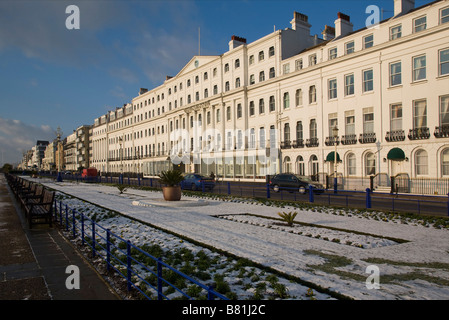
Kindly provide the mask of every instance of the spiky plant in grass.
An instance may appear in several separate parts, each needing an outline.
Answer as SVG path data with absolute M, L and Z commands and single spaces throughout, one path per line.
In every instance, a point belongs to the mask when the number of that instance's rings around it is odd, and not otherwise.
M 119 184 L 118 186 L 117 184 L 117 187 L 121 195 L 122 194 L 127 190 L 127 187 L 124 185 Z
M 290 213 L 282 212 L 278 212 L 278 214 L 282 219 L 282 220 L 286 222 L 288 226 L 293 226 L 293 223 L 295 218 L 297 214 L 297 212 L 288 212 Z

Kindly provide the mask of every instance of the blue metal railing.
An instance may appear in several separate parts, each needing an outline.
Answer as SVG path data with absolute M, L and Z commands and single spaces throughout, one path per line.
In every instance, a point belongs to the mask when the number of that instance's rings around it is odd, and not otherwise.
M 351 208 L 385 210 L 396 212 L 403 212 L 444 216 L 449 216 L 449 197 L 440 195 L 418 195 L 396 194 L 376 192 L 372 192 L 369 188 L 364 191 L 344 190 L 326 190 L 322 193 L 308 192 L 305 194 L 300 194 L 296 188 L 283 188 L 275 194 L 268 184 L 261 183 L 219 181 L 213 190 L 207 190 L 204 186 L 193 192 L 206 192 L 217 194 L 250 197 L 262 199 L 267 199 L 310 203 L 339 206 Z M 89 182 L 122 184 L 133 186 L 152 187 L 160 190 L 162 187 L 158 179 L 149 178 L 111 177 L 103 177 L 99 176 Z M 81 181 L 87 181 L 79 175 L 63 175 L 63 179 Z
M 183 278 L 199 288 L 209 301 L 216 298 L 224 300 L 229 300 L 227 297 L 213 290 L 213 287 L 204 284 L 183 273 L 162 261 L 162 259 L 153 256 L 107 229 L 106 229 L 89 217 L 65 204 L 61 201 L 55 199 L 54 208 L 53 212 L 55 221 L 68 232 L 70 232 L 74 239 L 80 238 L 83 245 L 88 245 L 92 251 L 92 257 L 101 257 L 106 263 L 107 271 L 113 270 L 127 281 L 127 290 L 130 291 L 134 288 L 146 298 L 152 300 L 153 298 L 152 292 L 156 293 L 158 300 L 169 299 L 168 295 L 164 293 L 164 288 L 171 287 L 172 291 L 179 292 L 181 298 L 190 299 L 194 298 L 179 288 L 174 284 L 163 277 L 164 270 L 168 270 Z

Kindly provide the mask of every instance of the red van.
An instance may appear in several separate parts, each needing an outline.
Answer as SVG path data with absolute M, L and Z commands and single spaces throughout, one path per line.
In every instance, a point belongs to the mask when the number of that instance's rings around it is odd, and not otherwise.
M 96 177 L 98 173 L 96 168 L 90 168 L 86 169 L 83 169 L 82 176 L 83 178 L 92 177 Z

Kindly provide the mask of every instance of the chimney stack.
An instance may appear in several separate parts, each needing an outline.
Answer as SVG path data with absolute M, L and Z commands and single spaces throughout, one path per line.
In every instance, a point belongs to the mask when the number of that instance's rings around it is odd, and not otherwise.
M 415 0 L 394 0 L 394 16 L 401 15 L 399 14 L 404 14 L 408 12 L 413 9 L 414 9 L 415 5 Z
M 294 13 L 294 17 L 290 23 L 291 23 L 292 27 L 292 29 L 297 31 L 301 29 L 306 30 L 307 30 L 309 36 L 310 34 L 310 29 L 311 25 L 308 22 L 308 16 L 306 15 L 295 11 Z
M 338 12 L 338 18 L 335 22 L 335 37 L 337 38 L 341 36 L 345 36 L 353 31 L 353 25 L 350 21 L 350 16 L 347 15 L 340 12 Z
M 322 33 L 323 37 L 323 40 L 330 40 L 334 38 L 335 38 L 335 29 L 336 28 L 325 25 L 325 28 Z
M 247 40 L 244 38 L 233 35 L 231 38 L 231 41 L 229 43 L 229 50 L 231 50 L 241 45 L 246 44 Z

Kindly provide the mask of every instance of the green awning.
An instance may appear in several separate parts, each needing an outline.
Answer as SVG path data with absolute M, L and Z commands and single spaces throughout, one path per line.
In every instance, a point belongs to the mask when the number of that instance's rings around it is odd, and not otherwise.
M 333 151 L 334 152 L 330 152 L 327 156 L 325 161 L 328 162 L 334 162 L 335 152 Z M 337 160 L 338 162 L 342 162 L 338 152 L 337 153 Z
M 388 152 L 387 159 L 394 161 L 401 161 L 405 160 L 405 154 L 403 150 L 399 148 L 393 148 Z

